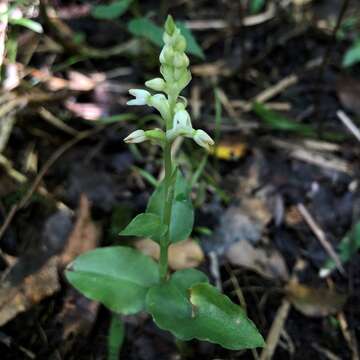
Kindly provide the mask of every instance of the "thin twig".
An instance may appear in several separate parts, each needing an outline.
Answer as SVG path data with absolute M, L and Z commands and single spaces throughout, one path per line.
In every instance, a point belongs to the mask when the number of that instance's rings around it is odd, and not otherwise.
M 339 258 L 332 246 L 328 241 L 324 232 L 320 227 L 307 209 L 304 205 L 300 203 L 296 206 L 305 221 L 321 244 L 327 253 L 332 259 L 335 263 L 339 271 L 343 274 L 346 273 Z
M 290 303 L 287 299 L 283 299 L 282 303 L 278 309 L 275 316 L 275 320 L 273 322 L 270 330 L 266 340 L 266 345 L 261 353 L 260 360 L 270 360 L 273 356 L 280 338 L 281 333 L 283 329 L 291 307 Z
M 344 111 L 340 110 L 338 110 L 336 114 L 337 114 L 338 117 L 342 122 L 350 131 L 356 138 L 359 142 L 360 140 L 360 131 L 358 128 Z

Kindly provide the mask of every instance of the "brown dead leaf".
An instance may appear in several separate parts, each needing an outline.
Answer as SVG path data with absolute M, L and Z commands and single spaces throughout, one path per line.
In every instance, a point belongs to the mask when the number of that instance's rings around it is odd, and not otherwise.
M 246 240 L 242 240 L 230 246 L 230 247 L 225 254 L 226 258 L 234 265 L 238 265 L 252 270 L 267 278 L 276 279 L 287 280 L 289 276 L 285 261 L 280 253 L 274 249 L 266 250 L 259 247 L 256 248 L 247 241 Z
M 74 228 L 70 235 L 66 245 L 60 257 L 60 263 L 63 268 L 77 256 L 84 252 L 88 251 L 96 247 L 98 243 L 100 236 L 100 230 L 94 223 L 91 218 L 91 205 L 89 200 L 85 194 L 82 194 L 80 198 L 77 219 Z
M 3 275 L 3 279 L 0 285 L 0 326 L 4 324 L 16 316 L 16 315 L 29 309 L 35 304 L 58 291 L 60 287 L 58 276 L 58 270 L 63 268 L 66 264 L 74 259 L 77 255 L 96 247 L 100 235 L 100 231 L 93 222 L 90 215 L 90 203 L 86 196 L 82 194 L 79 205 L 78 216 L 75 225 L 61 254 L 57 255 L 52 255 L 55 253 L 41 251 L 35 256 L 32 254 L 27 254 L 13 262 Z
M 81 336 L 86 337 L 91 331 L 97 315 L 100 304 L 98 302 L 90 300 L 83 296 L 73 288 L 69 288 L 66 294 L 63 307 L 61 311 L 56 317 L 55 322 L 62 325 L 63 330 L 62 335 L 63 345 L 60 351 L 64 354 L 71 350 L 76 339 L 76 337 Z
M 347 296 L 326 288 L 315 288 L 306 286 L 293 281 L 288 283 L 285 289 L 289 300 L 298 311 L 309 317 L 322 317 L 339 312 L 342 308 L 347 300 Z
M 298 225 L 303 222 L 303 218 L 300 213 L 296 205 L 293 205 L 288 208 L 285 214 L 285 221 L 286 225 L 291 226 L 289 227 Z
M 360 115 L 360 80 L 349 76 L 343 76 L 338 78 L 336 85 L 336 91 L 342 105 L 348 110 L 352 111 L 355 115 Z
M 63 329 L 62 338 L 65 344 L 61 350 L 64 354 L 71 350 L 73 343 L 78 336 L 87 336 L 90 332 L 95 321 L 99 307 L 99 303 L 88 299 L 72 288 L 70 286 L 67 290 L 64 300 L 63 308 L 56 318 L 56 322 L 61 324 Z M 59 259 L 60 267 L 63 268 L 77 256 L 96 247 L 99 241 L 101 233 L 99 228 L 93 221 L 91 217 L 91 203 L 84 193 L 80 197 L 76 221 L 73 230 L 70 235 L 67 244 L 62 253 Z
M 19 286 L 14 287 L 6 282 L 2 283 L 0 287 L 0 327 L 13 318 L 18 314 L 27 310 L 39 302 L 44 298 L 53 294 L 61 288 L 58 280 L 57 259 L 56 257 L 52 257 L 40 270 L 25 278 Z
M 204 259 L 204 255 L 202 250 L 198 243 L 191 239 L 183 241 L 170 245 L 169 250 L 169 267 L 173 270 L 179 270 L 189 268 L 197 267 Z M 160 253 L 160 248 L 158 244 L 153 241 L 149 239 L 142 239 L 135 242 L 135 247 L 145 254 L 157 260 L 159 259 Z

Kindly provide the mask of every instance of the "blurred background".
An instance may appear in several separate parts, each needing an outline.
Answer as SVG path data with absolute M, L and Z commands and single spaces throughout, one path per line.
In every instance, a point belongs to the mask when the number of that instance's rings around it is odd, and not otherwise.
M 127 0 L 100 1 L 0 0 L 0 51 L 1 73 L 0 113 L 0 348 L 2 359 L 127 359 L 133 360 L 202 359 L 359 359 L 360 313 L 360 196 L 359 192 L 360 134 L 360 8 L 357 0 L 196 0 L 153 1 Z M 77 293 L 64 279 L 63 270 L 77 255 L 99 246 L 128 244 L 156 258 L 159 250 L 147 239 L 122 238 L 117 235 L 134 215 L 144 210 L 148 199 L 163 173 L 160 148 L 146 144 L 126 146 L 121 139 L 137 128 L 153 128 L 160 116 L 147 107 L 127 107 L 128 88 L 143 88 L 145 81 L 159 75 L 159 53 L 162 46 L 162 25 L 168 13 L 174 17 L 187 40 L 193 79 L 185 91 L 194 128 L 203 128 L 217 141 L 214 149 L 207 155 L 190 140 L 176 143 L 174 150 L 184 174 L 193 186 L 192 198 L 196 208 L 195 225 L 191 238 L 171 248 L 170 265 L 173 270 L 198 267 L 208 274 L 212 282 L 235 302 L 243 306 L 266 340 L 266 348 L 254 351 L 227 351 L 213 344 L 194 341 L 177 345 L 169 333 L 159 330 L 146 314 L 121 318 Z

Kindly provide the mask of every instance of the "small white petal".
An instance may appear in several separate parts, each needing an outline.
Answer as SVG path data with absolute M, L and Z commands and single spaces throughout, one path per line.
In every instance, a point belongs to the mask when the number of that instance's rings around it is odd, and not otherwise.
M 129 143 L 140 143 L 146 140 L 147 140 L 144 130 L 136 130 L 127 136 L 124 140 L 124 142 Z
M 191 126 L 190 116 L 188 112 L 185 110 L 179 110 L 181 111 L 177 111 L 174 117 L 173 126 L 175 128 L 183 127 L 187 127 Z
M 128 103 L 125 103 L 129 106 L 133 106 L 144 105 L 147 103 L 144 104 L 143 100 L 136 99 L 132 99 L 126 102 Z
M 199 146 L 203 147 L 208 150 L 210 149 L 210 146 L 214 145 L 214 141 L 213 140 L 205 131 L 201 130 L 196 130 L 195 135 L 194 133 L 193 139 Z
M 141 89 L 130 89 L 129 92 L 131 95 L 135 96 L 135 99 L 133 99 L 127 102 L 127 105 L 146 105 L 147 103 L 147 101 L 151 95 L 148 91 Z

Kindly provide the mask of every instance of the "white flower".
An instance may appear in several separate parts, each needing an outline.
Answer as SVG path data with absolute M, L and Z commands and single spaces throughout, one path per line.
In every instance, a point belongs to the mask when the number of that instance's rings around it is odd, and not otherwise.
M 170 109 L 168 100 L 164 94 L 155 94 L 148 99 L 148 105 L 153 107 L 161 113 L 162 118 L 166 120 L 169 116 L 170 112 Z
M 124 142 L 129 143 L 140 143 L 146 140 L 147 140 L 144 130 L 137 130 L 133 132 L 124 139 Z
M 192 137 L 194 133 L 195 130 L 193 128 L 191 123 L 191 119 L 189 114 L 185 109 L 183 104 L 179 103 L 177 105 L 178 108 L 173 119 L 173 126 L 171 130 L 167 131 L 167 137 L 170 141 L 174 139 L 178 136 Z
M 208 150 L 210 150 L 210 146 L 214 145 L 214 142 L 212 138 L 204 131 L 200 129 L 201 130 L 196 130 L 194 134 L 193 139 L 198 145 Z
M 163 91 L 165 88 L 165 81 L 161 78 L 155 78 L 145 82 L 145 84 L 147 87 L 156 91 Z
M 173 122 L 173 127 L 174 129 L 181 128 L 186 128 L 190 127 L 192 129 L 191 121 L 189 113 L 184 109 L 178 110 L 175 114 Z
M 129 93 L 135 97 L 135 99 L 129 100 L 127 103 L 127 105 L 146 105 L 148 100 L 151 95 L 148 91 L 140 89 L 131 89 L 130 88 Z

